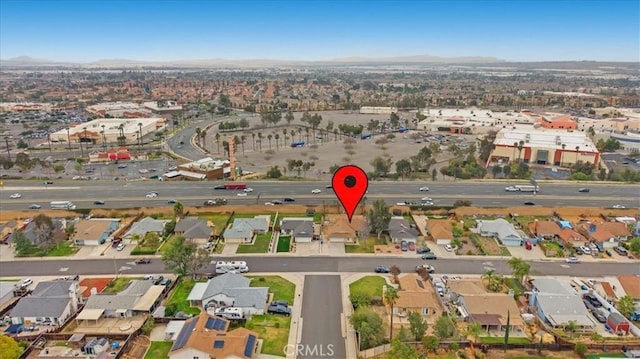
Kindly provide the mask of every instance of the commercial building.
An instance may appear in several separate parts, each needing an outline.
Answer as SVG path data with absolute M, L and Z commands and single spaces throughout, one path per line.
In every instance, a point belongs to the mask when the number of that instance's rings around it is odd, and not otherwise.
M 368 106 L 364 106 L 360 108 L 360 114 L 386 114 L 397 113 L 399 108 L 395 107 L 378 107 Z
M 486 166 L 494 164 L 505 164 L 514 161 L 521 160 L 525 163 L 529 163 L 541 165 L 549 165 L 569 167 L 579 161 L 591 163 L 597 166 L 600 161 L 600 154 L 593 142 L 584 133 L 571 130 L 561 130 L 513 128 L 509 129 L 503 129 L 498 132 L 494 142 L 494 146 Z
M 421 111 L 422 115 L 427 116 L 424 120 L 418 123 L 417 129 L 434 132 L 439 131 L 444 131 L 461 134 L 484 133 L 493 130 L 505 128 L 512 128 L 519 125 L 532 126 L 537 122 L 541 121 L 542 116 L 534 113 L 528 110 L 524 110 L 520 112 L 496 112 L 482 109 L 472 108 L 470 109 L 429 109 Z
M 104 118 L 94 120 L 76 125 L 72 127 L 55 132 L 50 135 L 52 142 L 89 143 L 98 143 L 113 144 L 118 143 L 118 138 L 123 138 L 124 144 L 136 144 L 140 135 L 143 137 L 150 134 L 154 134 L 158 131 L 164 129 L 166 125 L 166 119 L 162 118 Z
M 179 165 L 177 170 L 166 173 L 162 176 L 166 180 L 189 180 L 222 179 L 229 176 L 231 172 L 230 161 L 226 160 L 217 160 L 207 157 L 196 161 Z
M 146 109 L 135 103 L 127 102 L 114 102 L 110 103 L 103 103 L 86 107 L 86 111 L 91 114 L 101 117 L 123 118 L 147 118 L 152 116 L 152 112 L 150 110 Z
M 183 110 L 183 106 L 175 101 L 152 101 L 150 102 L 144 102 L 142 106 L 155 112 L 180 111 Z

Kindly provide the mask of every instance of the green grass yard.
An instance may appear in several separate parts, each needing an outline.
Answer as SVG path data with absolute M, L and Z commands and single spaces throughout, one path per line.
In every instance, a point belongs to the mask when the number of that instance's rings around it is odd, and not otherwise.
M 375 237 L 371 237 L 364 239 L 359 239 L 357 244 L 345 244 L 345 253 L 374 253 L 374 245 L 387 245 L 386 241 L 383 237 L 379 240 Z
M 166 341 L 162 341 L 160 342 L 152 342 L 144 358 L 145 359 L 169 359 L 169 352 L 174 342 Z
M 200 314 L 201 310 L 200 308 L 190 306 L 190 303 L 186 300 L 189 294 L 195 284 L 195 281 L 188 279 L 181 279 L 174 289 L 173 293 L 167 302 L 166 305 L 174 304 L 176 307 L 176 312 L 183 312 L 187 314 L 191 314 L 196 315 Z
M 74 247 L 71 242 L 65 242 L 49 250 L 32 245 L 23 249 L 20 253 L 16 253 L 16 257 L 58 257 L 69 256 L 75 254 L 79 249 L 79 247 Z
M 283 253 L 289 252 L 290 247 L 291 243 L 291 236 L 280 236 L 278 239 L 277 252 L 285 252 Z
M 382 297 L 382 289 L 386 282 L 385 279 L 379 276 L 366 276 L 350 284 L 349 288 L 350 290 L 350 294 L 359 293 L 363 293 L 371 297 Z
M 119 277 L 121 278 L 116 278 L 111 281 L 103 291 L 103 293 L 118 293 L 126 288 L 132 280 L 141 280 L 144 278 Z
M 236 253 L 267 253 L 269 248 L 269 244 L 272 236 L 272 232 L 270 230 L 268 233 L 262 234 L 257 235 L 255 239 L 253 244 L 240 244 L 237 249 Z
M 273 300 L 283 300 L 288 302 L 286 303 L 292 304 L 294 299 L 295 293 L 295 285 L 289 281 L 279 276 L 246 276 L 251 279 L 250 287 L 268 287 L 270 292 L 273 293 Z

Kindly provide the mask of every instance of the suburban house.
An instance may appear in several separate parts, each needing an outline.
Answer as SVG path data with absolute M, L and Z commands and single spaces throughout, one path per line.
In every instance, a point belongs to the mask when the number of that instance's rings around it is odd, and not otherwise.
M 536 313 L 541 320 L 548 325 L 554 328 L 563 328 L 571 321 L 575 322 L 579 331 L 591 331 L 595 328 L 596 324 L 590 317 L 579 293 L 574 290 L 568 282 L 552 278 L 537 278 L 531 282 L 534 289 L 529 296 L 529 304 L 536 308 Z
M 520 246 L 523 240 L 522 236 L 518 233 L 511 223 L 502 218 L 499 218 L 494 220 L 478 220 L 476 223 L 476 228 L 475 232 L 484 237 L 492 237 L 498 239 L 504 246 Z
M 626 294 L 627 295 L 634 299 L 635 303 L 640 303 L 640 275 L 621 275 L 616 277 L 617 278 L 623 289 Z
M 12 234 L 23 226 L 24 226 L 23 222 L 19 222 L 15 220 L 12 220 L 5 223 L 0 224 L 0 243 L 5 244 L 9 243 L 10 240 L 12 240 Z
M 410 242 L 416 242 L 417 238 L 420 234 L 418 230 L 414 228 L 412 228 L 408 221 L 404 217 L 400 216 L 395 216 L 390 219 L 388 230 L 389 235 L 393 243 L 399 243 L 403 241 Z
M 134 223 L 131 227 L 125 234 L 122 238 L 130 239 L 134 236 L 138 236 L 143 239 L 147 233 L 155 233 L 162 236 L 166 222 L 168 221 L 163 220 L 158 220 L 151 217 L 145 217 Z
M 94 218 L 96 219 L 79 219 L 74 225 L 73 241 L 75 245 L 79 246 L 90 245 L 101 245 L 105 243 L 113 233 L 117 230 L 120 225 L 120 219 Z
M 429 219 L 426 224 L 425 232 L 435 243 L 439 245 L 443 245 L 450 244 L 453 239 L 453 227 L 451 221 L 447 219 Z
M 79 282 L 79 285 L 81 293 L 81 299 L 84 303 L 91 296 L 102 292 L 114 278 L 105 277 L 103 278 L 85 278 Z
M 65 229 L 66 229 L 66 220 L 63 218 L 51 218 L 53 226 L 51 234 L 51 238 L 40 238 L 37 234 L 36 226 L 36 222 L 32 220 L 21 228 L 21 229 L 11 234 L 11 242 L 15 242 L 16 233 L 21 233 L 33 244 L 37 246 L 43 245 L 47 241 L 51 240 L 55 243 L 60 243 L 68 239 Z
M 192 306 L 201 306 L 206 309 L 211 308 L 234 307 L 241 308 L 245 316 L 264 314 L 269 297 L 268 287 L 250 287 L 250 279 L 238 274 L 232 273 L 227 273 L 210 279 L 205 283 L 196 283 L 187 298 Z
M 533 237 L 544 240 L 548 240 L 559 241 L 563 243 L 570 243 L 574 245 L 580 244 L 586 241 L 586 238 L 576 231 L 570 221 L 539 221 L 537 220 L 529 223 L 529 231 Z
M 78 321 L 96 321 L 103 317 L 108 318 L 126 318 L 145 313 L 151 313 L 160 303 L 165 286 L 159 285 L 154 285 L 152 280 L 132 280 L 125 289 L 118 293 L 103 293 L 91 295 L 86 302 L 85 306 L 76 319 Z
M 267 216 L 257 216 L 253 218 L 235 218 L 231 227 L 227 228 L 222 235 L 227 243 L 251 243 L 255 235 L 267 233 L 269 228 L 270 216 L 266 215 Z
M 308 243 L 312 241 L 314 233 L 314 223 L 312 217 L 296 217 L 292 218 L 283 218 L 280 223 L 280 235 L 291 236 L 293 241 L 297 243 Z
M 13 293 L 16 289 L 16 282 L 0 281 L 0 311 L 1 311 L 11 304 L 12 304 L 15 297 L 17 296 Z
M 401 290 L 398 290 L 398 298 L 393 309 L 393 314 L 402 318 L 406 318 L 409 312 L 415 312 L 421 314 L 426 320 L 433 319 L 434 322 L 442 313 L 442 306 L 439 298 L 430 282 L 422 280 L 421 276 L 411 273 L 399 276 L 399 283 Z
M 222 318 L 215 317 L 205 313 L 203 313 L 198 316 L 185 321 L 174 342 L 169 353 L 169 359 L 205 359 L 209 358 L 224 359 L 248 359 L 257 357 L 258 340 L 258 334 L 242 327 L 229 331 L 230 322 Z
M 68 280 L 52 281 L 40 282 L 33 290 L 31 295 L 21 298 L 10 313 L 11 320 L 13 324 L 47 324 L 57 326 L 62 326 L 71 316 L 77 312 L 80 301 L 80 296 L 79 287 L 77 281 Z
M 460 283 L 473 281 L 450 281 L 451 285 L 449 286 L 452 296 L 455 300 L 457 310 L 465 321 L 473 323 L 478 323 L 488 332 L 502 332 L 506 327 L 508 319 L 513 334 L 524 333 L 525 324 L 513 295 L 502 293 L 491 293 L 486 291 L 483 287 L 481 283 L 469 283 L 472 285 L 465 285 Z
M 205 219 L 201 219 L 197 217 L 186 217 L 179 220 L 176 224 L 173 232 L 177 235 L 183 236 L 185 239 L 195 241 L 203 241 L 207 242 L 211 237 L 213 233 L 213 228 L 209 226 L 209 222 Z
M 618 241 L 625 241 L 629 238 L 631 234 L 626 224 L 619 222 L 604 222 L 600 223 L 586 222 L 578 224 L 578 232 L 580 233 L 589 241 L 601 244 L 604 248 L 612 248 L 618 246 Z
M 594 286 L 593 285 L 594 289 L 601 297 L 610 302 L 615 302 L 619 299 L 618 298 L 615 291 L 610 283 L 606 281 L 598 281 Z
M 323 235 L 323 239 L 330 241 L 328 242 L 345 243 L 354 243 L 359 238 L 367 235 L 368 233 L 366 220 L 365 220 L 364 216 L 358 215 L 353 215 L 351 224 L 345 216 L 328 215 L 322 229 Z

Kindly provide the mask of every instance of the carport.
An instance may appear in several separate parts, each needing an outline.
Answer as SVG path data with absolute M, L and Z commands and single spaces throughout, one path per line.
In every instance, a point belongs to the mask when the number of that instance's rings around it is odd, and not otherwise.
M 82 324 L 89 325 L 89 321 L 93 321 L 93 324 L 98 325 L 98 321 L 102 316 L 104 312 L 104 309 L 85 309 L 81 312 L 80 312 L 76 318 L 76 321 L 78 325 L 80 321 L 85 322 Z

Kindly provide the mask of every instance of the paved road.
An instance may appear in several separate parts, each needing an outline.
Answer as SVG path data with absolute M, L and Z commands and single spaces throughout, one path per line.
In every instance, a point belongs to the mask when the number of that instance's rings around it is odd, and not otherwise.
M 302 309 L 302 338 L 300 343 L 297 347 L 297 358 L 346 358 L 345 340 L 342 336 L 341 321 L 342 306 L 341 280 L 339 275 L 306 275 L 303 295 L 304 301 Z
M 213 190 L 213 186 L 223 182 L 165 182 L 155 181 L 133 182 L 98 181 L 56 181 L 53 185 L 43 186 L 40 182 L 28 181 L 7 180 L 0 190 L 1 207 L 6 210 L 25 209 L 29 204 L 37 203 L 46 208 L 49 202 L 55 200 L 71 200 L 80 208 L 92 208 L 94 199 L 106 201 L 105 207 L 118 208 L 167 205 L 168 199 L 175 199 L 189 206 L 199 206 L 207 199 L 219 197 L 227 198 L 230 204 L 255 204 L 286 197 L 295 197 L 296 203 L 318 205 L 335 203 L 336 199 L 331 189 L 326 189 L 326 182 L 248 182 L 253 191 L 246 197 L 236 196 L 242 191 L 224 190 Z M 389 203 L 395 203 L 403 201 L 417 201 L 426 196 L 434 199 L 437 205 L 450 205 L 458 199 L 470 199 L 475 205 L 492 206 L 522 205 L 526 201 L 532 201 L 538 205 L 553 206 L 586 206 L 609 207 L 616 204 L 620 204 L 630 207 L 638 207 L 640 203 L 640 185 L 612 185 L 590 184 L 591 193 L 579 193 L 580 184 L 542 184 L 540 194 L 508 192 L 504 191 L 505 183 L 451 182 L 439 182 L 429 183 L 430 192 L 421 192 L 417 189 L 426 182 L 370 182 L 367 200 L 384 199 Z M 159 198 L 146 198 L 145 194 L 152 190 L 159 192 Z M 23 198 L 11 200 L 7 197 L 18 191 Z M 311 194 L 312 189 L 319 189 L 323 192 L 319 194 Z
M 224 120 L 224 117 L 220 116 L 212 116 L 207 114 L 203 116 L 198 120 L 195 120 L 176 132 L 172 137 L 167 140 L 167 144 L 171 149 L 171 151 L 185 158 L 192 160 L 197 160 L 204 157 L 203 153 L 193 145 L 190 140 L 195 133 L 196 128 L 204 129 L 207 125 Z
M 299 257 L 270 255 L 272 256 L 219 257 L 215 260 L 246 260 L 252 272 L 333 273 L 353 273 L 372 272 L 376 265 L 397 266 L 404 272 L 413 272 L 416 265 L 425 262 L 417 257 L 357 256 L 332 257 L 326 256 Z M 154 274 L 169 273 L 159 258 L 153 259 L 152 263 L 144 265 L 135 265 L 135 259 L 123 259 L 103 258 L 87 260 L 82 259 L 42 260 L 32 260 L 0 262 L 0 274 L 5 277 L 43 276 L 50 275 L 96 275 L 100 274 L 113 275 L 117 272 L 124 274 Z M 530 261 L 533 275 L 552 275 L 598 277 L 605 275 L 619 275 L 623 274 L 640 275 L 640 265 L 637 261 L 632 263 L 594 262 L 569 265 L 561 261 L 541 260 Z M 454 259 L 438 259 L 429 263 L 436 267 L 437 273 L 458 274 L 483 274 L 486 268 L 492 268 L 498 273 L 506 275 L 511 273 L 506 259 L 489 258 L 458 258 Z M 214 266 L 210 265 L 201 272 L 214 272 Z

